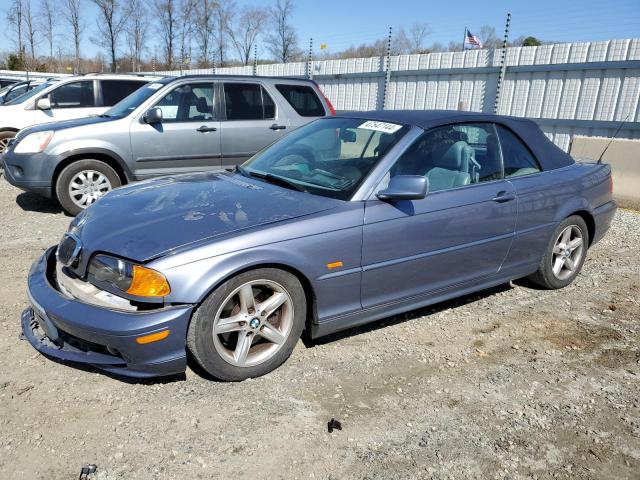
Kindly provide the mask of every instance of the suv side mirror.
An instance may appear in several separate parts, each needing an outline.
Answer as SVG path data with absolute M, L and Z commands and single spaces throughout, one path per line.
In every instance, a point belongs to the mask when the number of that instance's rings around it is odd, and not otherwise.
M 149 110 L 144 114 L 143 119 L 144 122 L 151 125 L 154 124 L 162 123 L 163 119 L 163 114 L 161 108 L 155 107 Z
M 51 102 L 49 98 L 44 97 L 39 99 L 38 99 L 35 106 L 37 109 L 44 110 L 50 110 L 51 108 Z
M 426 197 L 428 190 L 428 181 L 426 177 L 418 175 L 399 175 L 391 178 L 389 184 L 386 189 L 380 191 L 376 194 L 377 198 L 384 201 L 403 200 L 418 200 Z

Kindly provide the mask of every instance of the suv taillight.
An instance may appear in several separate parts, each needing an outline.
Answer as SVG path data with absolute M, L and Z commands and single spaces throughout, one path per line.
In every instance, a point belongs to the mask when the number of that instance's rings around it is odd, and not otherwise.
M 329 108 L 329 111 L 330 115 L 334 116 L 336 115 L 336 111 L 331 102 L 320 88 L 318 84 L 314 81 L 313 82 L 317 91 L 324 99 Z

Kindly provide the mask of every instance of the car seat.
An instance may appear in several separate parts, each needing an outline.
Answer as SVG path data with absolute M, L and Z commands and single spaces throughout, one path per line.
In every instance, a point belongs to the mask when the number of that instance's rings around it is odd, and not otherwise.
M 471 176 L 469 173 L 470 158 L 472 157 L 472 149 L 463 141 L 459 141 L 452 144 L 444 143 L 435 147 L 432 154 L 432 162 L 434 166 L 426 173 L 426 177 L 429 181 L 429 190 L 436 191 L 467 185 L 471 183 Z

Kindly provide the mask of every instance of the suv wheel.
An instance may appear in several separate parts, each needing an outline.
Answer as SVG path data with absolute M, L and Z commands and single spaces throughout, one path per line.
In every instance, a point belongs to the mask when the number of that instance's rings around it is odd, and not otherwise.
M 13 132 L 9 131 L 7 132 L 0 132 L 0 156 L 5 153 L 6 150 L 8 146 L 10 140 L 14 138 L 17 132 Z
M 271 268 L 263 268 L 245 272 L 227 281 L 210 294 L 194 313 L 187 333 L 187 346 L 197 363 L 213 377 L 227 381 L 238 381 L 266 374 L 278 367 L 290 356 L 303 330 L 307 311 L 305 293 L 298 279 L 288 272 Z
M 62 170 L 55 185 L 57 198 L 66 212 L 72 215 L 76 215 L 113 189 L 121 186 L 121 181 L 114 169 L 102 161 L 89 159 L 73 162 Z

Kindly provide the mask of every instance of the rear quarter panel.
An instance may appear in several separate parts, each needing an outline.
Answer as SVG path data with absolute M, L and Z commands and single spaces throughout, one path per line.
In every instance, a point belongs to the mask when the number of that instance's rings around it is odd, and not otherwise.
M 611 201 L 610 184 L 610 169 L 608 165 L 574 163 L 566 167 L 510 179 L 517 193 L 518 211 L 515 238 L 505 263 L 505 267 L 535 271 L 553 232 L 561 221 L 578 211 L 585 211 L 592 215 L 599 206 Z

